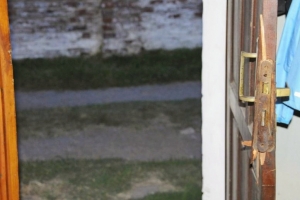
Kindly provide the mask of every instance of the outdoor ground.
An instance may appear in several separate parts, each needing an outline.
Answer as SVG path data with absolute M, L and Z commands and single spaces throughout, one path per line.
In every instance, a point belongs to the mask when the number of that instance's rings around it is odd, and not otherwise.
M 123 200 L 128 199 L 151 200 L 201 200 L 201 98 L 200 82 L 187 80 L 185 82 L 167 83 L 156 85 L 149 85 L 134 87 L 118 87 L 92 90 L 60 91 L 46 91 L 19 89 L 16 94 L 17 102 L 17 117 L 19 144 L 21 190 L 22 199 L 28 200 L 49 199 L 82 199 Z

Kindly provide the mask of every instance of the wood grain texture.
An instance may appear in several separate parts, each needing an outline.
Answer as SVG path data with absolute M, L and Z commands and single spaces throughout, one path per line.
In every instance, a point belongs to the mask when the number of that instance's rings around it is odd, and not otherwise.
M 263 14 L 265 30 L 266 42 L 267 50 L 266 54 L 267 58 L 274 61 L 272 72 L 271 88 L 270 95 L 270 126 L 271 136 L 275 144 L 276 138 L 276 134 L 275 111 L 276 92 L 275 81 L 275 62 L 276 58 L 277 24 L 277 6 L 278 0 L 263 0 Z M 266 153 L 266 159 L 265 163 L 262 167 L 262 199 L 267 200 L 275 200 L 276 196 L 276 171 L 275 152 L 273 148 L 273 151 Z
M 226 185 L 226 199 L 230 200 L 234 199 L 255 200 L 275 200 L 275 195 L 276 172 L 275 169 L 275 120 L 275 96 L 276 90 L 274 86 L 276 41 L 277 4 L 277 0 L 254 0 L 250 1 L 236 0 L 227 0 L 228 5 L 227 40 L 227 111 L 226 120 L 227 124 L 226 135 L 227 140 L 226 145 Z M 253 104 L 239 101 L 237 93 L 239 84 L 235 76 L 238 71 L 238 64 L 241 51 L 252 52 L 257 52 L 258 56 L 255 62 L 251 62 L 245 63 L 245 68 L 250 70 L 245 70 L 244 88 L 247 95 L 254 95 L 254 90 L 257 92 L 253 110 Z M 257 42 L 257 38 L 261 38 L 260 17 L 262 15 L 264 27 L 265 43 L 266 48 L 262 48 L 261 43 Z M 252 139 L 252 145 L 256 146 L 259 140 L 259 144 L 263 144 L 260 149 L 256 147 L 252 149 L 246 145 L 241 144 L 251 144 Z M 257 159 L 253 160 L 252 152 L 256 152 Z M 237 134 L 239 147 L 236 144 L 236 140 Z
M 8 14 L 7 5 L 7 0 L 0 0 L 0 69 L 0 116 L 1 123 L 0 121 L 1 130 L 0 143 L 1 147 L 0 148 L 0 166 L 1 174 L 0 178 L 1 200 L 15 200 L 19 199 L 19 187 L 18 164 L 17 142 L 16 129 L 16 118 L 14 93 L 13 72 L 11 56 L 11 50 L 10 39 Z

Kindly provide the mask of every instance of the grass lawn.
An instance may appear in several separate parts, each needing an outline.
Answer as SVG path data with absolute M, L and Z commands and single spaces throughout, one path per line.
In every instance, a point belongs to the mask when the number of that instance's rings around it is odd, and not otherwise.
M 193 127 L 195 130 L 200 131 L 201 125 L 201 100 L 197 99 L 188 99 L 190 100 L 176 101 L 152 102 L 140 102 L 118 103 L 114 103 L 103 105 L 97 105 L 77 107 L 69 107 L 49 109 L 43 109 L 23 111 L 17 112 L 17 122 L 19 138 L 24 139 L 32 137 L 39 137 L 43 138 L 48 137 L 54 137 L 61 136 L 71 130 L 79 130 L 87 126 L 92 125 L 119 126 L 124 126 L 131 127 L 138 129 L 142 127 L 149 126 L 149 122 L 160 115 L 167 116 L 171 121 L 173 123 L 177 125 L 179 129 L 189 127 Z
M 131 162 L 120 160 L 80 160 L 64 159 L 55 161 L 47 161 L 25 162 L 21 163 L 22 168 L 20 172 L 21 184 L 21 193 L 23 198 L 29 198 L 39 197 L 43 199 L 85 199 L 83 200 L 98 199 L 105 200 L 116 199 L 117 196 L 146 181 L 155 178 L 164 183 L 160 186 L 167 185 L 172 185 L 175 189 L 172 191 L 159 193 L 141 198 L 140 200 L 201 200 L 201 164 L 200 160 L 174 160 L 155 162 Z
M 201 160 L 197 159 L 190 159 L 159 161 L 137 162 L 139 161 L 127 161 L 116 159 L 82 160 L 83 159 L 62 159 L 58 160 L 20 162 L 21 196 L 25 199 L 32 199 L 39 198 L 52 200 L 53 199 L 88 199 L 115 200 L 118 195 L 125 194 L 134 189 L 138 185 L 142 185 L 149 180 L 161 181 L 163 185 L 172 186 L 173 190 L 148 195 L 142 198 L 138 198 L 135 200 L 201 200 L 202 196 L 201 189 L 202 178 L 201 171 Z M 149 126 L 150 122 L 158 116 L 163 115 L 169 118 L 179 129 L 188 127 L 192 127 L 199 132 L 201 125 L 201 103 L 199 99 L 191 99 L 182 101 L 116 103 L 112 104 L 67 108 L 62 108 L 22 111 L 17 113 L 18 119 L 18 131 L 20 140 L 36 137 L 41 138 L 67 136 L 68 130 L 74 130 L 91 125 L 103 124 L 107 126 L 124 126 L 138 129 L 142 127 Z
M 116 200 L 119 195 L 124 195 L 139 185 L 143 185 L 149 180 L 155 180 L 173 190 L 152 194 L 135 200 L 201 200 L 201 185 L 202 181 L 201 168 L 201 160 L 194 159 L 140 162 L 115 159 L 84 160 L 80 159 L 62 159 L 56 160 L 20 162 L 20 170 L 21 192 L 22 199 L 53 199 Z M 88 57 L 43 59 L 30 59 L 13 61 L 16 91 L 61 90 L 77 90 L 129 86 L 199 80 L 201 79 L 201 49 L 180 49 L 172 51 L 156 51 L 144 52 L 139 55 L 123 57 L 119 56 L 104 58 L 100 55 Z M 101 105 L 20 111 L 17 112 L 17 120 L 19 141 L 31 138 L 47 138 L 65 136 L 72 130 L 79 130 L 87 126 L 99 125 L 110 126 L 123 126 L 135 129 L 151 125 L 152 121 L 161 115 L 166 116 L 178 129 L 191 127 L 199 132 L 201 128 L 201 102 L 198 98 L 182 101 L 117 103 Z
M 16 90 L 28 91 L 47 90 L 78 90 L 99 88 L 131 86 L 146 84 L 152 84 L 197 80 L 201 80 L 201 48 L 195 49 L 179 49 L 171 51 L 166 51 L 160 50 L 144 52 L 138 55 L 130 56 L 115 56 L 103 59 L 101 55 L 86 57 L 69 58 L 64 57 L 49 59 L 33 59 L 17 60 L 13 61 L 15 82 L 15 86 Z

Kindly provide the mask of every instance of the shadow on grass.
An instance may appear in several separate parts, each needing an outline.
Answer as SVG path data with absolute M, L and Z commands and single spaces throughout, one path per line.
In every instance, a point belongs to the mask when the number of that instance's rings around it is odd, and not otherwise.
M 15 83 L 16 90 L 26 91 L 49 90 L 78 90 L 126 86 L 134 86 L 144 84 L 152 84 L 197 80 L 201 80 L 201 48 L 196 49 L 181 49 L 170 51 L 157 50 L 144 52 L 138 55 L 130 56 L 115 56 L 103 59 L 101 55 L 96 55 L 88 57 L 84 57 L 70 58 L 64 57 L 49 59 L 33 59 L 13 60 Z

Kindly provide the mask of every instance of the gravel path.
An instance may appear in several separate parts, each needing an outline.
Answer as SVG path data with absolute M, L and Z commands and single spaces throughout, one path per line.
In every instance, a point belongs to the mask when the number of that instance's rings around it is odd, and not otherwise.
M 65 158 L 86 159 L 121 158 L 127 160 L 137 160 L 141 161 L 174 159 L 189 158 L 201 158 L 201 137 L 200 133 L 181 134 L 180 131 L 170 127 L 155 127 L 139 130 L 121 127 L 89 127 L 72 137 L 67 137 L 65 136 L 47 139 L 38 139 L 34 138 L 25 140 L 20 142 L 19 154 L 20 160 L 26 161 L 33 160 L 44 160 Z
M 99 126 L 91 127 L 84 127 L 83 130 L 73 130 L 74 134 L 71 133 L 69 137 L 64 136 L 53 138 L 31 138 L 19 141 L 19 154 L 20 160 L 26 161 L 33 160 L 46 160 L 60 158 L 87 158 L 91 159 L 108 158 L 122 158 L 128 160 L 163 160 L 173 158 L 201 158 L 201 134 L 192 129 L 186 133 L 181 130 L 175 129 L 168 119 L 163 118 L 157 120 L 157 124 L 153 124 L 152 128 L 147 128 L 139 130 L 120 127 L 103 127 Z M 35 109 L 85 105 L 117 102 L 140 101 L 152 101 L 181 100 L 191 98 L 201 98 L 201 86 L 200 82 L 186 82 L 184 83 L 176 83 L 164 85 L 149 85 L 145 86 L 122 88 L 114 88 L 102 90 L 74 91 L 66 91 L 60 92 L 54 91 L 32 92 L 27 93 L 23 92 L 16 92 L 17 110 Z
M 183 83 L 175 83 L 163 85 L 149 85 L 134 87 L 117 88 L 102 89 L 96 90 L 74 91 L 50 91 L 28 92 L 16 92 L 16 106 L 18 110 L 32 109 L 49 108 L 58 107 L 75 106 L 79 106 L 95 104 L 100 104 L 118 102 L 141 101 L 154 101 L 177 100 L 181 100 L 191 98 L 201 98 L 201 86 L 200 82 L 185 82 Z

